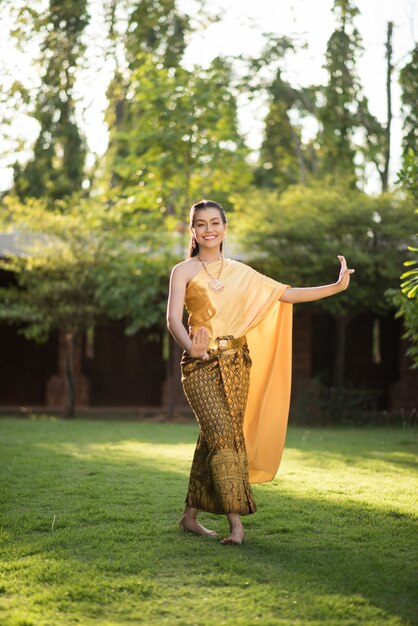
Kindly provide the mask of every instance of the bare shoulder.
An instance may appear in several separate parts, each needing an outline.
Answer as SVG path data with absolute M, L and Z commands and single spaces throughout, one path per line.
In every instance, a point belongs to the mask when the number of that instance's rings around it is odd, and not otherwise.
M 173 280 L 184 282 L 187 284 L 200 269 L 200 264 L 193 258 L 184 260 L 173 267 L 171 275 Z

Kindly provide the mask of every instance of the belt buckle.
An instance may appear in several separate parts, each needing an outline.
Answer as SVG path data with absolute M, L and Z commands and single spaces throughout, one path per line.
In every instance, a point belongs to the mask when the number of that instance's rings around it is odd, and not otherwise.
M 224 339 L 219 339 L 218 342 L 219 349 L 226 349 L 228 345 L 228 339 L 222 338 Z

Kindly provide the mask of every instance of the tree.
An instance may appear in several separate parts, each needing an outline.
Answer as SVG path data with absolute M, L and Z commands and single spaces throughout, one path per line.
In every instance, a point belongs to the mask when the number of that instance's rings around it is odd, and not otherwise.
M 408 246 L 409 251 L 413 253 L 413 259 L 403 262 L 409 269 L 401 275 L 401 292 L 392 290 L 387 293 L 388 297 L 398 308 L 398 317 L 403 317 L 405 328 L 404 338 L 409 340 L 410 344 L 407 350 L 407 354 L 411 357 L 413 363 L 413 367 L 418 368 L 418 267 L 418 258 L 417 260 L 418 247 Z M 398 174 L 398 180 L 413 200 L 416 207 L 418 202 L 418 159 L 410 147 L 404 157 L 404 163 L 402 168 Z
M 255 181 L 259 186 L 279 189 L 285 189 L 288 185 L 300 183 L 305 184 L 310 173 L 315 169 L 316 163 L 315 155 L 310 146 L 303 145 L 301 127 L 292 120 L 292 115 L 298 112 L 304 114 L 308 112 L 312 113 L 314 108 L 313 99 L 308 89 L 296 90 L 286 81 L 282 77 L 282 72 L 278 68 L 275 79 L 269 89 L 269 110 L 265 120 L 264 138 L 260 150 L 260 164 L 255 173 Z
M 398 175 L 398 180 L 402 183 L 404 188 L 410 195 L 417 204 L 418 198 L 418 160 L 410 148 L 404 159 L 404 164 Z M 410 299 L 416 299 L 418 304 L 418 267 L 406 271 L 401 277 L 402 281 L 401 286 L 402 292 Z M 404 266 L 411 267 L 418 265 L 418 260 L 414 259 L 405 261 Z M 417 248 L 409 246 L 409 250 L 414 253 L 418 252 Z M 416 212 L 418 215 L 418 207 Z
M 197 197 L 215 190 L 227 201 L 228 189 L 238 182 L 249 178 L 249 168 L 245 166 L 246 149 L 237 129 L 237 107 L 231 65 L 225 60 L 217 57 L 207 69 L 197 67 L 190 71 L 181 65 L 182 54 L 191 28 L 188 16 L 177 11 L 175 0 L 166 0 L 162 3 L 151 0 L 135 2 L 129 15 L 125 41 L 125 52 L 128 68 L 117 70 L 108 91 L 109 105 L 107 116 L 110 138 L 109 150 L 104 160 L 102 181 L 112 190 L 112 196 L 130 196 L 145 186 L 156 191 L 150 207 L 160 209 L 168 214 L 181 213 Z
M 404 132 L 403 141 L 404 155 L 410 150 L 416 155 L 418 154 L 418 113 L 416 104 L 418 97 L 418 46 L 417 44 L 411 53 L 411 57 L 407 64 L 400 70 L 399 79 L 402 91 L 401 95 L 403 118 L 403 124 Z
M 109 0 L 107 9 L 109 34 L 115 65 L 115 73 L 107 91 L 109 105 L 106 117 L 109 130 L 109 147 L 105 160 L 105 169 L 110 176 L 109 183 L 113 186 L 121 182 L 114 171 L 114 161 L 123 160 L 126 155 L 126 134 L 132 131 L 138 124 L 138 107 L 134 115 L 131 110 L 131 86 L 134 74 L 145 58 L 151 59 L 156 65 L 173 69 L 179 66 L 186 45 L 185 36 L 191 30 L 188 15 L 179 13 L 174 0 L 165 0 L 161 2 L 153 0 L 126 1 L 125 8 L 127 17 L 121 25 L 117 18 L 117 0 Z
M 129 66 L 133 72 L 139 66 L 143 53 L 153 54 L 157 56 L 157 62 L 161 62 L 165 68 L 174 68 L 179 66 L 186 46 L 186 36 L 191 30 L 189 17 L 184 13 L 180 13 L 176 6 L 176 0 L 142 0 L 133 3 L 133 8 L 129 14 L 126 38 L 126 53 Z
M 309 173 L 315 168 L 315 159 L 310 146 L 303 145 L 302 136 L 302 124 L 303 118 L 314 113 L 315 101 L 313 90 L 309 88 L 294 88 L 283 76 L 289 55 L 295 52 L 297 47 L 294 41 L 288 37 L 277 37 L 270 34 L 260 55 L 240 57 L 244 64 L 244 72 L 238 83 L 237 87 L 249 100 L 266 97 L 268 110 L 264 123 L 264 133 L 257 166 L 254 172 L 254 181 L 257 186 L 270 188 L 283 189 L 290 184 L 298 183 L 305 184 Z
M 334 297 L 318 301 L 315 306 L 331 314 L 336 322 L 334 385 L 339 386 L 344 383 L 345 340 L 347 324 L 355 315 L 366 311 L 378 314 L 387 313 L 391 306 L 382 296 L 386 289 L 396 286 L 407 240 L 414 220 L 414 213 L 410 203 L 388 194 L 375 199 L 355 190 L 350 193 L 344 188 L 325 187 L 318 182 L 310 186 L 292 186 L 279 196 L 275 193 L 261 190 L 246 194 L 244 205 L 240 199 L 236 199 L 236 210 L 239 220 L 236 227 L 247 253 L 261 270 L 280 281 L 299 287 L 336 282 L 337 264 L 333 273 L 333 260 L 337 263 L 336 254 L 345 254 L 351 267 L 358 268 L 349 290 Z
M 403 166 L 398 174 L 398 179 L 417 207 L 418 201 L 418 119 L 416 104 L 418 97 L 418 46 L 415 47 L 411 54 L 411 58 L 405 66 L 401 69 L 399 79 L 402 91 L 401 99 L 404 118 L 403 122 L 404 134 L 403 138 L 404 158 Z M 413 254 L 415 258 L 405 261 L 404 265 L 408 267 L 407 271 L 402 274 L 401 281 L 402 296 L 394 297 L 399 308 L 399 316 L 403 317 L 406 330 L 405 336 L 411 343 L 408 352 L 414 363 L 414 367 L 418 367 L 418 279 L 417 258 L 418 248 L 410 246 L 409 249 Z
M 215 59 L 207 69 L 195 68 L 191 71 L 179 66 L 173 71 L 156 64 L 151 55 L 144 54 L 136 71 L 132 75 L 129 97 L 129 120 L 125 118 L 119 127 L 113 117 L 113 136 L 117 147 L 107 162 L 105 172 L 111 166 L 113 185 L 112 193 L 132 197 L 140 197 L 145 190 L 153 196 L 148 207 L 142 205 L 144 210 L 155 211 L 158 207 L 160 214 L 175 215 L 184 223 L 185 208 L 202 195 L 210 196 L 213 192 L 222 200 L 227 199 L 228 193 L 236 184 L 241 187 L 249 181 L 249 168 L 245 162 L 247 150 L 238 131 L 236 99 L 230 89 L 231 69 L 223 59 Z
M 238 130 L 236 99 L 231 88 L 231 69 L 223 59 L 215 59 L 209 67 L 189 70 L 179 66 L 175 70 L 156 63 L 152 55 L 143 54 L 136 70 L 132 73 L 130 86 L 127 96 L 130 105 L 124 111 L 120 124 L 113 116 L 112 142 L 104 170 L 107 188 L 106 195 L 110 203 L 124 201 L 128 203 L 135 219 L 154 232 L 170 232 L 177 229 L 178 257 L 183 257 L 185 245 L 185 216 L 191 204 L 203 196 L 216 198 L 228 207 L 230 190 L 244 188 L 250 179 L 250 168 L 245 159 L 248 152 Z M 178 350 L 170 337 L 170 353 L 168 361 L 169 399 L 169 413 L 172 412 L 175 382 L 170 366 Z
M 32 11 L 33 25 L 34 30 L 43 34 L 43 40 L 39 62 L 43 73 L 41 86 L 37 95 L 34 116 L 40 127 L 39 134 L 33 149 L 33 157 L 23 167 L 16 162 L 14 177 L 14 188 L 20 199 L 29 197 L 48 198 L 49 205 L 81 188 L 86 150 L 84 140 L 79 131 L 75 117 L 74 87 L 76 78 L 76 70 L 84 50 L 82 35 L 88 21 L 87 0 L 58 2 L 54 0 L 50 0 L 48 9 L 45 13 Z
M 76 344 L 84 332 L 94 327 L 96 322 L 104 317 L 123 320 L 129 334 L 164 321 L 164 303 L 169 267 L 173 261 L 172 246 L 166 232 L 144 234 L 140 227 L 129 229 L 130 216 L 125 214 L 121 205 L 108 211 L 99 200 L 80 203 L 75 207 L 66 206 L 48 210 L 42 201 L 32 199 L 22 205 L 9 195 L 4 206 L 14 220 L 4 220 L 12 223 L 19 234 L 29 233 L 34 244 L 22 246 L 22 253 L 2 260 L 0 267 L 14 275 L 16 284 L 0 289 L 0 319 L 18 324 L 25 337 L 41 342 L 46 341 L 53 330 L 58 330 L 64 338 L 64 354 L 67 395 L 66 416 L 74 416 L 76 401 L 76 393 L 74 381 L 74 357 Z M 155 254 L 157 240 L 161 246 L 160 254 Z
M 322 130 L 320 134 L 321 154 L 320 164 L 323 175 L 330 176 L 336 182 L 346 180 L 352 187 L 356 181 L 353 140 L 355 130 L 358 125 L 357 110 L 357 104 L 360 92 L 360 86 L 356 70 L 357 59 L 361 49 L 361 39 L 358 31 L 354 24 L 354 20 L 359 11 L 351 0 L 334 0 L 333 10 L 337 20 L 337 27 L 327 42 L 325 67 L 328 73 L 328 81 L 322 90 L 323 104 L 319 109 L 319 116 L 322 126 Z
M 358 114 L 360 126 L 364 133 L 366 143 L 362 150 L 365 159 L 374 163 L 381 180 L 382 192 L 387 192 L 389 187 L 389 169 L 391 153 L 391 131 L 393 114 L 392 111 L 392 84 L 393 64 L 392 60 L 393 52 L 392 44 L 393 32 L 393 22 L 388 22 L 387 27 L 386 50 L 386 89 L 387 117 L 386 124 L 382 124 L 377 118 L 370 113 L 368 106 L 368 99 L 364 96 L 360 98 L 358 105 Z

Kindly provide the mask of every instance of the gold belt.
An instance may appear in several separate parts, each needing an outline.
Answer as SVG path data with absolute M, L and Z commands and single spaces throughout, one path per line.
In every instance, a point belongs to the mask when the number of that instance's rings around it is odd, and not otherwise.
M 246 345 L 247 341 L 245 336 L 240 337 L 236 338 L 229 336 L 219 337 L 215 339 L 210 339 L 209 342 L 208 349 L 213 350 L 229 350 L 238 348 L 244 345 Z

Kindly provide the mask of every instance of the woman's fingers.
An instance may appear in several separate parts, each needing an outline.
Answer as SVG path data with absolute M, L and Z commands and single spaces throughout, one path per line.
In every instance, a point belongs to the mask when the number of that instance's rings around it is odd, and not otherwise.
M 347 262 L 344 256 L 342 255 L 338 255 L 338 258 L 341 264 L 340 269 L 339 281 L 338 282 L 342 284 L 344 288 L 348 287 L 349 282 L 350 278 L 350 274 L 354 273 L 356 271 L 353 269 L 349 269 L 347 266 Z
M 200 327 L 197 332 L 196 335 L 196 342 L 198 345 L 202 345 L 206 347 L 207 349 L 208 341 L 208 332 L 206 328 L 202 327 Z
M 347 263 L 345 257 L 341 255 L 338 255 L 338 257 L 340 261 L 341 266 L 340 269 L 340 273 L 343 274 L 347 269 Z
M 353 269 L 348 269 L 346 260 L 344 256 L 342 255 L 338 255 L 341 265 L 341 271 L 344 272 L 348 271 L 350 274 L 355 272 L 355 270 Z
M 197 331 L 192 340 L 193 348 L 193 352 L 199 357 L 205 360 L 209 358 L 207 352 L 208 347 L 209 343 L 209 337 L 207 329 L 201 326 Z

